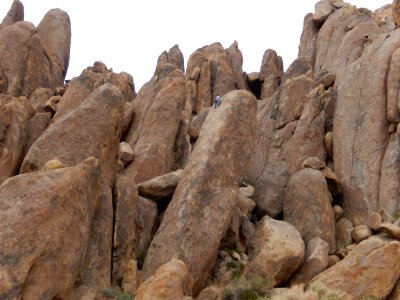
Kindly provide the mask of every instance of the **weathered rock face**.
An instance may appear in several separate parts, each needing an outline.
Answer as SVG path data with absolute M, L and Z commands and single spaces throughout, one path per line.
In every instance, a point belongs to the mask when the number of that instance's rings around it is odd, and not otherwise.
M 0 92 L 17 96 L 23 95 L 28 97 L 37 87 L 47 87 L 54 88 L 62 85 L 68 68 L 71 33 L 69 18 L 67 14 L 60 10 L 53 10 L 48 13 L 36 29 L 32 23 L 22 21 L 23 17 L 23 6 L 18 2 L 14 2 L 10 11 L 13 16 L 9 16 L 4 19 L 0 32 L 0 44 L 3 45 L 0 50 L 0 68 L 2 71 L 0 77 Z M 15 52 L 11 49 L 19 49 Z
M 182 71 L 170 64 L 166 64 L 162 69 L 160 75 L 154 77 L 142 88 L 133 102 L 135 114 L 133 121 L 127 133 L 125 141 L 129 143 L 134 151 L 135 155 L 135 159 L 128 167 L 125 172 L 127 174 L 138 183 L 149 180 L 150 179 L 171 172 L 174 164 L 174 146 L 181 118 L 182 111 L 185 100 L 185 77 Z
M 138 215 L 139 217 L 137 227 L 138 225 L 138 247 L 136 253 L 139 259 L 140 257 L 142 263 L 148 248 L 150 244 L 152 239 L 156 232 L 159 224 L 159 220 L 158 215 L 157 206 L 155 202 L 149 199 L 139 196 L 138 199 Z
M 71 40 L 71 25 L 69 17 L 67 13 L 59 9 L 51 9 L 44 17 L 37 27 L 37 32 L 49 58 L 52 63 L 50 71 L 50 77 L 52 81 L 52 87 L 62 86 L 68 69 Z
M 336 80 L 338 96 L 334 119 L 333 134 L 335 172 L 341 179 L 343 187 L 344 201 L 343 208 L 353 223 L 365 223 L 370 212 L 377 211 L 379 204 L 379 185 L 381 173 L 386 171 L 382 168 L 382 161 L 388 141 L 388 122 L 386 116 L 386 80 L 392 55 L 400 45 L 400 31 L 393 31 L 390 36 L 380 35 L 366 48 L 359 60 L 339 73 Z
M 289 179 L 290 175 L 287 164 L 283 162 L 273 164 L 266 168 L 263 173 L 257 181 L 256 184 L 253 197 L 257 205 L 256 210 L 257 215 L 260 217 L 264 216 L 266 214 L 271 217 L 276 218 L 282 213 L 283 207 L 283 201 L 285 193 L 285 188 Z
M 138 186 L 139 192 L 142 196 L 150 198 L 155 200 L 165 198 L 172 195 L 174 192 L 176 187 L 181 179 L 183 174 L 183 170 L 178 170 L 173 172 L 162 175 L 141 183 Z
M 111 252 L 113 221 L 112 193 L 111 186 L 115 180 L 118 164 L 118 149 L 124 113 L 124 104 L 125 100 L 118 88 L 108 83 L 98 88 L 78 107 L 67 115 L 52 123 L 49 127 L 32 146 L 28 152 L 22 164 L 20 172 L 24 173 L 41 169 L 48 160 L 56 158 L 67 166 L 75 165 L 89 156 L 95 156 L 99 161 L 102 181 L 99 205 L 95 213 L 91 234 L 90 250 L 88 252 L 86 266 L 81 278 L 82 284 L 108 286 L 111 276 Z
M 329 260 L 328 255 L 329 249 L 329 245 L 323 240 L 318 237 L 315 237 L 309 241 L 306 248 L 304 264 L 291 281 L 291 285 L 306 284 L 314 277 L 322 272 L 327 269 Z
M 321 172 L 310 168 L 306 168 L 292 175 L 287 186 L 283 204 L 283 219 L 288 222 L 296 226 L 302 237 L 308 243 L 313 237 L 319 237 L 329 243 L 330 253 L 334 252 L 336 247 L 335 242 L 335 224 L 333 210 L 331 204 L 331 198 L 326 181 Z
M 400 253 L 400 243 L 396 241 L 385 242 L 378 238 L 371 238 L 362 242 L 341 261 L 318 276 L 311 281 L 309 288 L 318 292 L 320 297 L 331 295 L 335 295 L 341 299 L 359 299 L 367 297 L 373 297 L 379 299 L 384 299 L 389 295 L 396 283 L 399 277 Z
M 9 179 L 0 186 L 0 224 L 3 229 L 0 234 L 1 245 L 0 250 L 0 297 L 4 299 L 16 299 L 21 297 L 28 299 L 65 298 L 72 288 L 76 279 L 84 264 L 85 253 L 88 248 L 92 220 L 97 203 L 99 190 L 100 170 L 96 159 L 91 158 L 74 167 L 65 168 L 47 172 L 39 172 L 17 176 Z
M 262 99 L 273 96 L 280 84 L 281 79 L 283 75 L 283 61 L 281 57 L 277 55 L 276 51 L 271 49 L 267 49 L 264 53 L 260 70 L 259 75 L 259 81 L 264 83 L 262 84 L 260 99 Z
M 0 184 L 9 177 L 16 175 L 23 158 L 24 150 L 27 140 L 27 135 L 29 119 L 33 116 L 33 109 L 28 100 L 24 97 L 15 98 L 11 96 L 0 95 Z
M 190 290 L 191 278 L 188 269 L 183 261 L 175 259 L 172 260 L 158 268 L 154 276 L 147 279 L 138 289 L 135 299 L 142 300 L 157 300 L 172 299 L 183 300 Z
M 266 289 L 283 284 L 293 275 L 302 264 L 304 259 L 304 243 L 295 227 L 289 223 L 275 220 L 267 216 L 265 216 L 258 225 L 254 234 L 248 243 L 248 250 L 250 262 L 245 271 L 244 276 L 249 279 L 259 276 L 266 278 Z
M 165 213 L 159 229 L 152 242 L 146 258 L 143 270 L 144 278 L 149 278 L 159 266 L 168 261 L 173 257 L 177 257 L 185 262 L 193 279 L 194 284 L 191 289 L 194 294 L 199 293 L 212 268 L 215 261 L 220 243 L 228 228 L 234 209 L 237 204 L 237 195 L 240 181 L 247 175 L 247 165 L 250 160 L 255 129 L 256 102 L 254 97 L 249 93 L 244 91 L 234 91 L 223 97 L 221 106 L 216 109 L 211 109 L 202 129 L 190 160 L 179 183 L 172 200 Z
M 24 8 L 23 4 L 19 1 L 18 0 L 14 0 L 12 4 L 10 9 L 7 14 L 3 19 L 1 23 L 0 29 L 13 24 L 19 21 L 23 21 L 24 19 Z

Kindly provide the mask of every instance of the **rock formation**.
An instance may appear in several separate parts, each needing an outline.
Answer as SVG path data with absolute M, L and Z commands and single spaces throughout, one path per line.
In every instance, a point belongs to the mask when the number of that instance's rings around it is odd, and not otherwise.
M 338 0 L 321 0 L 316 3 L 315 12 L 305 15 L 297 58 L 284 70 L 282 58 L 272 49 L 265 50 L 259 71 L 243 73 L 243 57 L 236 40 L 227 48 L 217 42 L 199 48 L 186 59 L 177 44 L 159 55 L 152 78 L 136 93 L 133 77 L 126 72 L 116 73 L 99 61 L 64 83 L 69 63 L 71 26 L 68 14 L 58 9 L 51 9 L 37 26 L 24 20 L 24 6 L 15 0 L 0 26 L 0 241 L 0 299 L 133 299 L 288 299 L 400 299 L 400 146 L 399 139 L 400 107 L 400 4 L 397 0 L 372 12 Z M 222 100 L 220 105 L 212 105 L 218 95 Z

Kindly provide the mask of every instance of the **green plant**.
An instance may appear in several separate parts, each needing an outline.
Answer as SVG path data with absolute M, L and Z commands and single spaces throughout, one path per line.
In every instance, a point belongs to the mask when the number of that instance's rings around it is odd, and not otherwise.
M 239 278 L 243 272 L 244 268 L 244 264 L 243 263 L 239 261 L 234 260 L 229 262 L 226 265 L 228 268 L 232 270 L 232 279 Z
M 396 209 L 392 214 L 392 217 L 396 220 L 400 218 L 400 209 Z

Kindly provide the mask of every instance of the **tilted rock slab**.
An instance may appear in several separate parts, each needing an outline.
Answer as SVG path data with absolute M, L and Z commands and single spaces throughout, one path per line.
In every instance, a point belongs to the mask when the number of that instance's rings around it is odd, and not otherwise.
M 33 115 L 34 111 L 28 100 L 24 97 L 15 98 L 8 95 L 0 95 L 0 184 L 9 177 L 16 175 L 23 159 L 24 150 L 28 137 L 27 133 L 29 125 L 29 120 Z
M 275 220 L 265 215 L 258 225 L 255 232 L 248 242 L 248 252 L 250 261 L 245 270 L 244 276 L 250 280 L 259 277 L 266 279 L 265 288 L 267 289 L 284 284 L 300 267 L 303 263 L 305 254 L 304 243 L 297 229 L 292 225 L 286 222 Z
M 331 198 L 324 175 L 319 171 L 310 168 L 306 168 L 292 175 L 287 185 L 283 205 L 283 220 L 292 224 L 298 229 L 303 239 L 308 243 L 313 237 L 319 237 L 328 243 L 330 249 L 329 253 L 334 253 L 336 248 L 335 239 L 335 223 L 333 210 L 331 204 Z
M 84 264 L 85 254 L 88 248 L 92 220 L 98 200 L 100 172 L 97 160 L 90 158 L 77 166 L 45 172 L 41 171 L 29 174 L 20 175 L 9 179 L 0 186 L 0 225 L 2 229 L 0 233 L 0 298 L 5 299 L 65 299 L 72 289 L 75 281 Z
M 174 146 L 180 123 L 182 110 L 185 100 L 186 83 L 184 74 L 181 70 L 170 64 L 166 64 L 161 70 L 159 75 L 154 77 L 142 87 L 137 96 L 133 102 L 135 115 L 126 136 L 125 141 L 130 144 L 135 154 L 135 158 L 125 171 L 125 175 L 130 176 L 136 183 L 140 183 L 169 172 L 173 171 L 174 159 Z
M 87 267 L 81 277 L 81 282 L 96 285 L 107 286 L 111 277 L 110 273 L 111 263 L 111 252 L 113 221 L 112 193 L 111 188 L 114 181 L 118 166 L 118 157 L 119 143 L 124 113 L 124 104 L 125 100 L 118 88 L 108 83 L 96 89 L 79 107 L 50 125 L 48 128 L 32 146 L 28 152 L 22 164 L 20 172 L 22 173 L 34 171 L 42 168 L 47 161 L 56 158 L 67 166 L 75 165 L 90 156 L 96 157 L 99 161 L 102 179 L 100 201 L 94 219 L 91 236 L 90 250 L 87 256 Z
M 361 299 L 369 297 L 376 299 L 385 299 L 390 293 L 398 280 L 400 272 L 400 243 L 396 241 L 385 242 L 378 238 L 372 237 L 362 242 L 341 261 L 336 264 L 319 275 L 311 281 L 309 288 L 318 292 L 322 300 L 323 296 L 334 295 L 340 299 Z
M 190 275 L 188 269 L 183 261 L 177 259 L 173 259 L 159 268 L 158 268 L 155 275 L 147 279 L 139 288 L 134 299 L 141 300 L 162 300 L 166 299 L 183 300 L 185 299 L 185 295 L 191 291 L 189 289 L 191 281 Z
M 202 288 L 211 271 L 216 259 L 221 240 L 225 235 L 231 220 L 234 210 L 237 205 L 237 195 L 240 181 L 246 176 L 247 166 L 250 161 L 253 145 L 253 140 L 255 132 L 256 100 L 248 91 L 233 91 L 223 97 L 221 106 L 216 109 L 211 109 L 201 131 L 200 135 L 188 164 L 174 194 L 173 198 L 166 211 L 159 229 L 150 246 L 143 269 L 144 280 L 155 273 L 156 269 L 174 257 L 178 258 L 184 261 L 188 268 L 189 273 L 193 278 L 194 284 L 191 289 L 194 294 L 198 294 Z
M 68 68 L 70 44 L 71 33 L 69 17 L 66 13 L 60 10 L 52 10 L 44 18 L 37 29 L 32 23 L 24 21 L 17 22 L 8 26 L 2 27 L 0 31 L 0 64 L 0 92 L 17 96 L 23 95 L 28 97 L 37 87 L 45 87 L 54 88 L 63 85 L 64 79 Z
M 382 162 L 389 139 L 386 100 L 387 75 L 389 70 L 392 55 L 396 49 L 400 47 L 400 31 L 396 30 L 389 34 L 382 34 L 366 47 L 360 59 L 337 74 L 336 81 L 338 97 L 334 119 L 333 134 L 335 172 L 342 182 L 344 199 L 343 206 L 346 216 L 355 224 L 365 224 L 368 216 L 371 212 L 379 210 L 379 185 L 381 174 L 386 171 L 382 168 Z

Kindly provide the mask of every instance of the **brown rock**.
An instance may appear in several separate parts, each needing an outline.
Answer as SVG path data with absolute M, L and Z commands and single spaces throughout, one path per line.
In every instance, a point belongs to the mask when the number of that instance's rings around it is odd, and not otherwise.
M 37 27 L 37 32 L 50 60 L 53 64 L 50 70 L 50 77 L 52 81 L 52 87 L 54 88 L 63 85 L 68 68 L 69 62 L 71 38 L 71 25 L 69 17 L 67 13 L 59 9 L 52 9 L 45 15 Z
M 93 215 L 97 204 L 100 174 L 97 160 L 91 158 L 76 166 L 52 171 L 20 175 L 9 179 L 0 186 L 0 223 L 2 227 L 8 229 L 0 231 L 0 238 L 2 242 L 0 248 L 0 267 L 1 271 L 0 282 L 0 297 L 4 299 L 16 299 L 21 297 L 27 299 L 64 298 L 71 290 L 78 275 L 84 264 L 85 253 L 87 252 Z
M 339 262 L 341 261 L 340 257 L 336 255 L 329 255 L 328 260 L 328 268 L 329 268 L 335 265 Z
M 395 214 L 398 209 L 400 202 L 399 194 L 400 184 L 400 146 L 398 132 L 394 132 L 396 133 L 391 134 L 389 140 L 382 162 L 381 175 L 379 185 L 379 209 L 385 210 L 388 214 L 392 215 Z
M 400 240 L 400 227 L 390 223 L 381 223 L 376 230 L 379 232 L 383 232 L 384 233 L 390 237 L 394 239 Z
M 387 76 L 387 118 L 389 122 L 394 123 L 400 123 L 400 114 L 399 109 L 400 99 L 399 90 L 400 86 L 399 81 L 400 78 L 398 74 L 400 70 L 400 50 L 398 49 L 392 54 L 390 65 L 389 72 Z
M 196 139 L 198 138 L 201 130 L 201 128 L 208 114 L 209 110 L 209 108 L 204 108 L 199 114 L 194 117 L 190 123 L 189 129 L 189 133 L 191 138 Z
M 209 286 L 201 291 L 199 295 L 194 299 L 199 300 L 218 300 L 219 292 L 218 288 L 214 286 Z
M 241 212 L 245 214 L 250 217 L 251 217 L 252 212 L 256 206 L 256 203 L 252 199 L 248 197 L 242 196 L 239 193 L 238 198 L 238 206 Z
M 24 7 L 22 3 L 18 0 L 14 0 L 6 16 L 2 20 L 0 29 L 13 24 L 19 21 L 23 21 L 24 19 Z
M 176 187 L 183 176 L 183 170 L 179 170 L 159 176 L 138 184 L 138 188 L 140 195 L 149 198 L 156 200 L 172 196 L 174 192 Z
M 248 279 L 254 278 L 260 276 L 268 279 L 265 288 L 269 289 L 275 286 L 278 286 L 287 281 L 297 270 L 302 265 L 304 258 L 304 244 L 297 229 L 292 225 L 282 221 L 277 221 L 265 215 L 258 225 L 253 236 L 247 244 L 250 261 L 245 270 L 244 276 Z
M 249 217 L 245 214 L 241 213 L 240 216 L 240 228 L 239 233 L 240 231 L 240 237 L 243 238 L 246 243 L 251 238 L 254 233 L 255 229 L 255 225 L 250 221 Z
M 322 272 L 327 269 L 329 261 L 328 250 L 329 252 L 329 245 L 323 240 L 318 237 L 315 237 L 309 241 L 306 247 L 305 257 L 303 266 L 301 268 L 291 280 L 291 286 L 299 284 L 307 284 L 309 281 Z
M 273 164 L 266 167 L 264 171 L 256 183 L 253 198 L 257 205 L 256 208 L 256 213 L 259 217 L 263 217 L 264 215 L 268 215 L 274 218 L 278 217 L 282 213 L 283 205 L 283 200 L 285 192 L 285 188 L 290 176 L 287 163 L 281 162 L 279 163 Z
M 336 246 L 337 250 L 339 250 L 345 248 L 353 243 L 352 236 L 352 232 L 354 228 L 352 223 L 347 219 L 347 218 L 343 217 L 336 223 L 335 230 L 335 234 Z
M 302 164 L 302 168 L 311 168 L 317 170 L 321 170 L 325 168 L 326 168 L 326 166 L 325 162 L 321 161 L 319 158 L 315 157 L 310 157 L 305 160 L 304 160 Z
M 343 215 L 343 210 L 340 206 L 336 205 L 334 206 L 333 207 L 335 222 L 337 222 Z
M 254 187 L 250 185 L 245 185 L 247 186 L 240 187 L 239 190 L 238 195 L 240 196 L 252 198 L 253 197 L 255 188 Z
M 377 238 L 371 238 L 362 242 L 352 251 L 347 255 L 345 259 L 330 268 L 313 279 L 309 285 L 309 289 L 317 291 L 322 299 L 329 296 L 333 297 L 334 295 L 340 299 L 361 299 L 367 297 L 373 297 L 379 299 L 385 299 L 390 293 L 398 280 L 400 271 L 400 243 L 396 241 L 386 243 Z
M 212 102 L 212 96 L 211 73 L 211 67 L 210 62 L 205 62 L 202 66 L 200 76 L 197 85 L 197 98 L 196 112 L 198 113 L 204 109 L 202 108 L 206 108 L 211 106 Z
M 335 239 L 335 226 L 334 215 L 331 203 L 331 197 L 324 177 L 320 171 L 308 168 L 300 171 L 291 176 L 287 186 L 283 204 L 283 219 L 288 222 L 296 226 L 306 243 L 315 237 L 319 237 L 326 241 L 329 245 L 329 254 L 334 253 L 336 248 Z
M 44 171 L 49 171 L 58 169 L 66 167 L 65 166 L 62 162 L 57 159 L 52 159 L 45 163 L 45 164 L 42 169 Z
M 281 57 L 277 55 L 276 51 L 271 49 L 267 49 L 264 53 L 263 57 L 259 74 L 259 80 L 261 81 L 265 81 L 268 77 L 272 76 L 277 77 L 282 77 L 284 72 L 283 69 L 283 61 Z
M 129 144 L 125 142 L 121 142 L 119 145 L 119 158 L 122 162 L 124 165 L 124 166 L 128 164 L 132 161 L 134 157 L 134 153 L 132 148 Z
M 302 162 L 309 157 L 317 157 L 322 161 L 326 161 L 326 151 L 324 146 L 325 122 L 325 112 L 321 110 L 323 98 L 324 96 L 323 87 L 320 85 L 309 93 L 306 98 L 304 108 L 293 135 L 287 143 L 284 149 L 285 159 L 292 171 L 300 170 Z
M 242 53 L 238 47 L 238 42 L 234 41 L 230 47 L 226 50 L 231 64 L 235 80 L 235 85 L 237 89 L 245 90 L 249 89 L 245 80 L 245 78 L 242 67 L 243 63 L 243 58 Z
M 53 115 L 57 110 L 57 105 L 60 101 L 63 98 L 60 96 L 53 96 L 48 99 L 48 100 L 45 104 L 44 109 L 46 112 L 50 112 Z
M 138 238 L 137 223 L 138 225 L 138 195 L 137 186 L 128 178 L 124 176 L 117 177 L 113 192 L 113 198 L 115 210 L 114 215 L 113 251 L 112 252 L 113 258 L 112 281 L 114 285 L 121 285 L 123 276 L 127 271 L 130 261 L 136 257 L 136 253 Z
M 329 132 L 327 132 L 324 137 L 324 144 L 327 151 L 330 157 L 333 158 L 333 132 L 331 131 Z
M 46 103 L 54 94 L 52 90 L 47 88 L 38 88 L 29 96 L 29 101 L 31 104 L 36 113 L 45 111 L 45 105 Z
M 394 20 L 396 27 L 400 26 L 400 1 L 396 0 L 393 0 L 392 5 L 392 16 Z
M 159 229 L 150 246 L 143 269 L 144 278 L 148 278 L 160 266 L 175 256 L 185 261 L 194 281 L 191 291 L 195 294 L 199 293 L 205 282 L 214 264 L 221 239 L 225 236 L 234 210 L 237 204 L 237 195 L 240 181 L 246 176 L 248 164 L 250 160 L 255 128 L 256 100 L 250 93 L 243 91 L 234 91 L 223 97 L 221 107 L 211 110 L 203 126 L 198 140 L 183 176 L 166 211 Z M 220 150 L 218 156 L 213 152 L 216 147 Z
M 155 75 L 161 75 L 159 74 L 163 72 L 162 71 L 166 64 L 169 64 L 182 71 L 183 73 L 184 69 L 184 58 L 182 53 L 180 50 L 178 45 L 175 45 L 171 48 L 170 48 L 168 52 L 165 51 L 159 56 L 156 68 Z
M 288 123 L 295 120 L 295 108 L 298 103 L 306 101 L 307 94 L 315 87 L 314 81 L 306 75 L 303 75 L 284 81 L 280 90 L 279 104 L 279 108 L 277 116 L 277 122 L 276 127 L 281 128 Z
M 319 28 L 317 26 L 313 21 L 314 14 L 309 13 L 304 17 L 302 34 L 301 35 L 299 48 L 298 57 L 311 62 L 312 65 L 314 65 L 316 54 L 317 49 L 316 44 Z
M 155 275 L 149 278 L 141 285 L 137 291 L 135 299 L 140 300 L 158 300 L 171 299 L 182 300 L 185 298 L 185 294 L 190 293 L 190 287 L 189 289 L 191 278 L 188 269 L 183 261 L 176 259 L 172 259 L 171 261 L 159 267 L 155 273 Z
M 140 260 L 140 263 L 143 264 L 147 251 L 152 239 L 156 232 L 159 224 L 159 218 L 156 203 L 149 199 L 139 196 L 138 199 L 138 231 L 138 248 L 136 252 L 137 253 L 138 261 Z
M 70 166 L 76 165 L 87 157 L 92 155 L 98 158 L 101 171 L 102 182 L 101 189 L 101 200 L 95 214 L 92 229 L 90 247 L 87 256 L 86 268 L 81 275 L 81 280 L 83 284 L 107 286 L 111 277 L 110 271 L 113 217 L 111 186 L 115 179 L 118 165 L 118 149 L 124 113 L 124 100 L 120 91 L 117 87 L 107 83 L 98 88 L 77 108 L 62 118 L 52 123 L 29 150 L 22 164 L 20 172 L 23 173 L 38 170 L 49 160 L 55 157 L 63 163 Z
M 365 225 L 358 225 L 357 227 L 356 225 L 352 231 L 352 237 L 355 242 L 358 243 L 368 238 L 372 235 L 370 228 Z
M 388 142 L 388 124 L 386 116 L 386 81 L 389 70 L 389 63 L 393 53 L 400 45 L 400 32 L 394 31 L 388 38 L 386 34 L 381 34 L 366 47 L 361 58 L 337 75 L 336 82 L 338 96 L 334 120 L 333 137 L 335 148 L 334 154 L 335 172 L 340 178 L 343 188 L 343 210 L 353 223 L 365 224 L 370 213 L 379 209 L 379 188 L 380 174 L 384 172 L 381 162 Z
M 322 25 L 322 24 L 333 12 L 333 8 L 330 2 L 332 2 L 329 0 L 320 0 L 322 1 L 318 1 L 315 5 L 315 11 L 314 15 L 312 19 L 317 25 Z
M 137 261 L 133 259 L 129 260 L 129 261 L 123 276 L 122 287 L 122 289 L 124 293 L 128 293 L 135 294 L 137 289 L 138 274 L 137 265 Z
M 45 130 L 49 124 L 51 120 L 51 114 L 49 113 L 37 113 L 28 121 L 27 134 L 27 138 L 26 143 L 24 148 L 24 152 L 23 156 L 25 156 L 29 149 Z
M 374 231 L 378 230 L 379 226 L 382 222 L 382 217 L 379 213 L 375 212 L 369 215 L 367 224 L 370 229 Z
M 173 66 L 167 63 L 163 68 L 159 76 L 156 76 L 142 88 L 134 101 L 135 111 L 135 117 L 127 133 L 126 141 L 132 146 L 135 154 L 135 160 L 129 165 L 125 171 L 135 182 L 140 183 L 161 175 L 171 172 L 174 164 L 174 146 L 180 123 L 182 111 L 185 100 L 186 83 L 184 74 Z
M 0 184 L 9 177 L 16 175 L 23 158 L 23 154 L 27 139 L 27 133 L 29 126 L 29 120 L 33 115 L 33 109 L 28 100 L 24 97 L 15 98 L 5 95 L 0 95 Z

